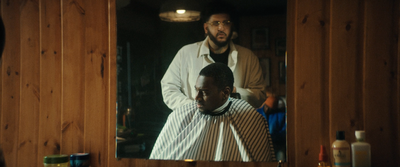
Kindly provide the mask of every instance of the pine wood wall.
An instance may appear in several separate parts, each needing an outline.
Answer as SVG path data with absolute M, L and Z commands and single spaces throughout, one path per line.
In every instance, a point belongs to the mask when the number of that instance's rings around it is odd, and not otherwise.
M 172 161 L 158 161 L 127 159 L 117 160 L 115 156 L 115 63 L 116 54 L 115 13 L 115 0 L 30 0 L 14 1 L 1 1 L 1 13 L 6 29 L 6 47 L 3 55 L 1 69 L 0 100 L 0 143 L 4 150 L 6 162 L 9 167 L 24 166 L 42 166 L 43 155 L 60 153 L 67 154 L 78 152 L 91 152 L 92 166 L 168 166 L 199 166 L 219 167 L 226 166 L 277 166 L 275 163 L 206 162 L 188 163 Z M 328 147 L 335 139 L 335 131 L 346 130 L 346 139 L 350 142 L 354 141 L 354 130 L 366 129 L 367 139 L 372 145 L 372 161 L 374 166 L 393 166 L 400 164 L 399 123 L 399 76 L 398 44 L 399 2 L 395 0 L 332 0 L 328 1 L 314 0 L 288 0 L 288 30 L 287 34 L 288 62 L 288 129 L 289 163 L 284 166 L 316 166 L 320 143 Z
M 398 58 L 399 6 L 398 0 L 301 0 L 293 0 L 288 2 L 288 84 L 288 120 L 289 137 L 289 146 L 289 163 L 299 166 L 307 166 L 316 162 L 321 144 L 329 148 L 336 138 L 336 131 L 344 129 L 347 142 L 355 142 L 354 130 L 366 130 L 366 140 L 372 144 L 372 166 L 395 166 L 399 164 L 399 118 L 399 62 Z M 333 159 L 331 152 L 329 152 L 331 160 Z
M 58 153 L 69 154 L 79 152 L 88 152 L 92 153 L 93 166 L 107 166 L 112 150 L 109 146 L 113 135 L 110 131 L 110 90 L 111 86 L 110 77 L 110 55 L 115 55 L 109 47 L 110 43 L 116 39 L 110 39 L 111 31 L 116 28 L 110 26 L 110 12 L 115 9 L 112 3 L 107 1 L 87 0 L 78 1 L 34 0 L 30 1 L 1 1 L 1 14 L 4 19 L 6 31 L 6 45 L 2 62 L 1 129 L 1 146 L 3 147 L 7 166 L 43 166 L 43 156 Z

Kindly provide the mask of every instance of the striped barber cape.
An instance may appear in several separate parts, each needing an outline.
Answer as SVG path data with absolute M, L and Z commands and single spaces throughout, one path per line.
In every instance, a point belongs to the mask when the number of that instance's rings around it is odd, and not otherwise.
M 172 112 L 169 116 L 163 128 L 158 137 L 149 159 L 178 160 L 192 159 L 202 161 L 276 161 L 271 138 L 268 128 L 268 124 L 264 118 L 249 104 L 244 100 L 232 98 L 231 103 L 225 110 L 228 110 L 221 115 L 214 116 L 202 114 L 196 106 L 196 102 L 189 103 Z

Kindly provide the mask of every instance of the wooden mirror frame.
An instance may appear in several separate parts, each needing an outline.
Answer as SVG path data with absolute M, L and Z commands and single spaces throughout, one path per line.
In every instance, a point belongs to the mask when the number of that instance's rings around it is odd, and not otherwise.
M 100 1 L 96 0 L 42 0 L 40 1 L 1 1 L 1 13 L 6 29 L 6 44 L 2 59 L 1 106 L 1 143 L 7 166 L 43 166 L 43 156 L 56 153 L 68 154 L 85 151 L 91 153 L 92 166 L 110 166 L 114 167 L 137 166 L 180 166 L 184 167 L 203 166 L 213 167 L 232 166 L 245 166 L 249 167 L 276 166 L 276 163 L 206 162 L 187 163 L 180 161 L 160 161 L 137 159 L 115 159 L 116 118 L 115 113 L 116 85 L 116 11 L 115 0 Z M 354 0 L 355 1 L 288 0 L 287 32 L 288 64 L 287 75 L 288 114 L 288 162 L 283 166 L 304 166 L 317 165 L 319 145 L 330 146 L 335 139 L 335 131 L 346 130 L 346 139 L 350 142 L 355 141 L 354 130 L 364 129 L 373 150 L 372 166 L 395 166 L 399 163 L 400 113 L 399 54 L 400 46 L 398 40 L 399 32 L 400 2 L 396 0 L 380 1 Z

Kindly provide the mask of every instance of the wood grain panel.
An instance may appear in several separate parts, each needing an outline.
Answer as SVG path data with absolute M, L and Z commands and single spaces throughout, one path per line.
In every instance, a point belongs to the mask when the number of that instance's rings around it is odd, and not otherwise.
M 159 167 L 163 166 L 170 167 L 177 167 L 175 166 L 184 167 L 205 167 L 203 166 L 212 167 L 244 167 L 242 166 L 251 167 L 275 167 L 277 166 L 277 162 L 219 162 L 201 161 L 193 162 L 175 161 L 159 160 L 155 160 L 135 159 L 136 160 L 131 159 L 131 163 L 125 164 L 130 166 L 151 167 Z M 282 164 L 282 167 L 287 167 L 287 164 Z
M 107 163 L 107 140 L 107 133 L 105 130 L 108 126 L 107 112 L 108 104 L 107 102 L 109 94 L 107 92 L 108 82 L 109 78 L 108 73 L 108 56 L 108 24 L 107 20 L 108 16 L 107 8 L 108 6 L 107 1 L 87 0 L 84 1 L 85 11 L 85 39 L 91 39 L 86 42 L 84 55 L 85 59 L 85 102 L 86 100 L 85 109 L 85 152 L 89 152 L 91 155 L 91 165 L 96 166 L 105 166 Z
M 5 47 L 2 59 L 2 84 L 3 88 L 2 97 L 1 120 L 1 129 L 2 127 L 1 141 L 7 165 L 12 167 L 17 166 L 18 156 L 17 158 L 18 150 L 18 140 L 20 101 L 20 87 L 21 83 L 20 74 L 20 66 L 21 61 L 20 56 L 20 20 L 19 3 L 16 1 L 1 1 L 2 7 L 2 15 L 6 31 L 6 38 Z
M 108 130 L 107 138 L 108 140 L 108 152 L 107 150 L 108 158 L 108 166 L 122 167 L 129 166 L 134 166 L 130 165 L 130 161 L 134 161 L 127 159 L 117 159 L 115 154 L 116 146 L 116 102 L 117 96 L 116 98 L 117 92 L 116 94 L 117 87 L 116 83 L 117 74 L 116 70 L 117 60 L 116 62 L 117 52 L 116 48 L 117 44 L 116 37 L 117 36 L 116 27 L 116 6 L 115 0 L 109 0 L 108 3 L 108 27 L 109 25 L 108 34 L 108 39 L 109 43 L 108 47 L 109 55 L 108 60 L 109 58 L 109 68 L 108 72 L 109 78 L 108 82 L 109 86 L 107 91 L 109 92 L 109 97 L 108 101 L 109 105 L 108 112 L 108 121 L 109 123 L 107 128 Z
M 41 47 L 40 54 L 41 54 L 40 61 L 40 91 L 41 89 L 40 100 L 39 135 L 38 141 L 37 166 L 43 166 L 43 157 L 47 155 L 56 154 L 60 154 L 61 136 L 61 82 L 61 62 L 62 58 L 61 45 L 61 14 L 60 1 L 48 0 L 42 0 L 40 4 L 40 14 L 41 18 L 40 27 L 40 31 L 41 37 L 40 42 Z
M 61 153 L 70 154 L 78 152 L 84 152 L 84 123 L 86 112 L 85 103 L 85 54 L 86 56 L 85 47 L 86 43 L 85 34 L 85 8 L 83 0 L 62 0 L 62 39 L 63 43 L 62 48 L 62 124 L 62 136 Z
M 21 74 L 21 83 L 20 87 L 21 91 L 20 106 L 21 107 L 18 137 L 18 157 L 24 157 L 24 161 L 18 161 L 17 166 L 36 166 L 37 162 L 38 138 L 39 127 L 40 97 L 40 38 L 39 29 L 40 25 L 39 16 L 39 1 L 25 1 L 20 3 L 21 21 L 21 49 Z
M 393 53 L 394 61 L 392 62 L 396 62 L 396 74 L 397 78 L 399 78 L 400 72 L 400 64 L 399 66 L 400 58 L 400 52 L 399 54 L 400 48 L 400 44 L 398 40 L 399 39 L 400 27 L 400 1 L 394 1 L 393 10 L 394 8 L 394 14 L 393 20 L 394 26 L 393 26 L 395 38 L 396 39 L 395 44 L 393 47 Z M 399 141 L 400 139 L 400 83 L 398 80 L 397 82 L 396 91 L 392 91 L 396 93 L 395 98 L 395 107 L 393 110 L 393 116 L 395 120 L 397 119 L 397 130 L 396 130 L 392 133 L 395 138 L 395 140 Z M 395 150 L 400 150 L 400 144 L 399 142 L 395 142 L 393 148 L 397 149 Z M 395 151 L 394 156 L 394 157 L 400 157 L 400 151 Z M 394 162 L 392 163 L 396 164 L 400 164 L 400 159 L 396 158 Z
M 327 102 L 328 98 L 327 89 L 328 79 L 327 81 L 328 53 L 329 22 L 327 14 L 329 11 L 329 5 L 326 1 L 312 0 L 302 1 L 297 3 L 296 12 L 297 12 L 295 36 L 296 36 L 294 62 L 294 94 L 295 102 L 294 106 L 295 114 L 295 131 L 296 135 L 295 144 L 296 149 L 295 158 L 296 156 L 295 164 L 305 164 L 310 162 L 318 157 L 319 149 L 319 145 L 325 143 L 328 138 L 327 123 L 328 119 Z
M 345 138 L 350 143 L 355 141 L 354 130 L 360 130 L 364 127 L 363 123 L 362 92 L 362 75 L 358 75 L 362 70 L 362 64 L 358 61 L 362 61 L 363 47 L 362 42 L 363 44 L 363 2 L 355 0 L 356 1 L 337 0 L 339 1 L 331 1 L 331 10 L 330 19 L 331 21 L 330 40 L 329 81 L 329 113 L 330 121 L 329 125 L 330 133 L 330 140 L 325 140 L 328 147 L 336 140 L 336 131 L 345 131 Z M 329 154 L 333 162 L 333 156 L 330 151 Z
M 295 33 L 296 28 L 297 30 L 297 7 L 296 9 L 297 1 L 295 0 L 288 0 L 287 7 L 287 33 L 286 37 L 287 57 L 286 55 L 287 63 L 287 88 L 286 86 L 287 92 L 287 123 L 287 161 L 289 165 L 295 166 L 296 158 L 295 153 L 296 151 L 295 142 L 289 142 L 296 140 L 295 135 L 295 107 L 294 96 L 295 92 L 294 79 L 294 72 L 295 64 L 294 66 L 295 45 L 296 38 Z
M 276 163 L 208 162 L 187 163 L 180 161 L 160 161 L 137 159 L 125 159 L 119 160 L 115 159 L 115 129 L 116 57 L 115 0 L 106 2 L 75 0 L 52 1 L 48 0 L 35 1 L 1 1 L 1 11 L 7 31 L 6 47 L 3 55 L 1 73 L 1 144 L 4 150 L 7 166 L 40 166 L 43 154 L 60 152 L 67 154 L 86 151 L 92 153 L 93 166 L 165 166 L 169 167 L 176 166 L 188 167 L 199 166 L 219 167 L 232 166 L 260 167 L 265 166 L 276 166 Z M 351 136 L 355 128 L 364 128 L 367 132 L 367 141 L 372 144 L 373 166 L 394 166 L 399 164 L 399 105 L 398 58 L 399 2 L 395 0 L 379 1 L 375 0 L 339 1 L 326 1 L 310 0 L 304 1 L 288 0 L 288 84 L 288 141 L 290 166 L 308 166 L 315 163 L 319 150 L 318 145 L 332 142 L 336 130 L 344 128 Z M 57 141 L 62 144 L 57 147 Z
M 396 149 L 393 149 L 393 143 L 398 143 L 398 138 L 392 134 L 398 131 L 395 126 L 400 119 L 395 117 L 396 99 L 395 92 L 398 81 L 393 72 L 397 70 L 397 65 L 395 59 L 395 53 L 393 53 L 394 38 L 392 26 L 398 26 L 398 23 L 393 24 L 394 1 L 376 1 L 366 1 L 365 12 L 366 21 L 365 30 L 365 36 L 364 73 L 364 105 L 366 140 L 372 143 L 371 153 L 373 166 L 387 166 L 397 161 L 398 157 L 394 157 L 396 154 Z
M 2 104 L 2 96 L 1 96 L 3 93 L 3 89 L 2 82 L 0 82 L 0 111 L 1 111 L 3 107 Z M 3 78 L 2 59 L 0 58 L 0 74 L 0 78 Z M 0 128 L 0 141 L 1 143 L 1 138 L 3 130 L 3 128 Z M 1 126 L 2 115 L 0 112 L 0 124 Z M 3 53 L 2 51 L 0 54 L 0 56 L 1 58 L 3 54 Z M 0 18 L 1 17 L 2 17 L 2 14 L 0 10 Z M 4 26 L 4 22 L 2 18 L 1 18 L 1 20 L 3 23 Z M 2 4 L 1 6 L 1 1 L 0 3 L 0 8 L 1 10 Z M 1 145 L 0 144 L 0 149 L 2 149 Z

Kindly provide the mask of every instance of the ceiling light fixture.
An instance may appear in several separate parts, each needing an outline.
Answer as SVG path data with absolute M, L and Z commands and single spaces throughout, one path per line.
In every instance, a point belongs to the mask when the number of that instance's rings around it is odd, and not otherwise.
M 159 16 L 163 21 L 172 22 L 189 22 L 196 21 L 200 20 L 200 16 L 199 5 L 193 0 L 169 0 L 164 3 L 161 7 Z

